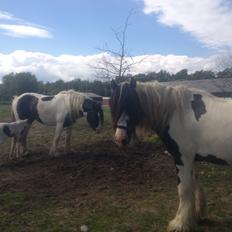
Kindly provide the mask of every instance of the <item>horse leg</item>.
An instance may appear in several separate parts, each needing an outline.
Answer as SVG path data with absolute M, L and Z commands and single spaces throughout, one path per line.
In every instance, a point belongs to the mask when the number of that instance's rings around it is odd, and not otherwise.
M 11 140 L 11 146 L 10 151 L 8 157 L 11 161 L 14 157 L 13 157 L 15 154 L 16 138 L 15 140 L 14 136 Z
M 60 139 L 63 128 L 63 124 L 60 124 L 60 123 L 56 125 L 55 133 L 52 145 L 50 149 L 49 155 L 52 156 L 57 156 L 56 151 L 57 153 L 57 146 Z
M 13 153 L 14 147 L 16 147 L 15 151 L 16 157 L 16 159 L 18 159 L 22 156 L 26 156 L 28 153 L 27 149 L 27 145 L 26 138 L 27 140 L 27 135 L 31 127 L 31 124 L 29 124 L 25 129 L 23 133 L 23 134 L 20 135 L 16 138 L 14 138 L 14 142 L 11 142 L 15 144 L 12 144 L 12 148 L 11 149 Z
M 181 165 L 176 165 L 178 178 L 179 182 L 178 187 L 179 201 L 179 205 L 175 218 L 171 221 L 170 222 L 168 227 L 168 231 L 177 232 L 183 232 L 192 231 L 196 225 L 196 213 L 195 206 L 194 185 L 192 176 L 193 170 L 193 160 L 188 160 L 191 158 L 189 157 L 181 157 L 182 159 L 183 164 Z
M 10 151 L 8 157 L 11 161 L 14 157 L 12 157 L 16 154 L 15 153 L 16 139 L 13 137 L 12 136 L 11 143 Z M 12 108 L 11 110 L 11 116 L 12 122 L 15 121 L 16 121 L 15 115 Z
M 15 158 L 18 159 L 19 159 L 21 152 L 22 145 L 21 144 L 19 141 L 16 141 L 16 145 L 15 154 Z
M 27 156 L 29 152 L 28 153 L 27 144 L 27 136 L 31 127 L 31 124 L 29 124 L 26 128 L 24 132 L 23 133 L 21 140 L 22 150 L 22 154 L 23 156 Z
M 71 139 L 72 127 L 71 126 L 66 128 L 65 144 L 65 154 L 68 154 L 70 151 L 70 143 Z
M 196 173 L 193 173 L 194 189 L 195 199 L 195 203 L 196 215 L 197 221 L 200 221 L 206 218 L 207 212 L 207 208 L 205 194 L 203 189 L 198 182 L 197 178 L 195 174 Z

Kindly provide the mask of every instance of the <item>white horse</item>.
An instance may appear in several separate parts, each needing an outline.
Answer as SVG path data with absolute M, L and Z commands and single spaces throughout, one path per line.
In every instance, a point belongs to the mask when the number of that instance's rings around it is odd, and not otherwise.
M 16 146 L 16 158 L 18 158 L 20 154 L 27 154 L 27 145 L 26 141 L 28 133 L 32 123 L 36 120 L 41 123 L 50 126 L 56 126 L 55 134 L 51 148 L 49 154 L 53 156 L 57 155 L 57 146 L 62 132 L 64 128 L 66 128 L 65 151 L 67 154 L 70 149 L 70 141 L 72 125 L 76 122 L 77 119 L 86 115 L 89 124 L 93 130 L 100 131 L 103 121 L 103 113 L 101 105 L 100 105 L 90 98 L 83 93 L 77 92 L 73 90 L 63 91 L 54 96 L 48 96 L 35 93 L 25 93 L 21 95 L 14 98 L 12 104 L 12 112 L 13 120 L 27 119 L 29 123 L 27 129 L 26 129 L 20 142 L 16 144 L 15 140 L 13 139 L 10 154 L 10 158 L 15 152 L 15 144 Z
M 197 222 L 205 217 L 206 207 L 204 194 L 196 179 L 194 169 L 194 161 L 199 160 L 212 162 L 218 164 L 226 165 L 232 163 L 232 119 L 231 115 L 232 109 L 232 100 L 219 98 L 212 95 L 204 91 L 196 89 L 191 89 L 181 86 L 174 87 L 166 86 L 156 83 L 137 83 L 133 79 L 129 82 L 125 82 L 119 85 L 112 81 L 111 111 L 115 130 L 115 141 L 120 146 L 128 144 L 132 133 L 134 133 L 136 127 L 140 127 L 144 129 L 153 129 L 160 137 L 166 146 L 168 151 L 174 157 L 178 178 L 179 206 L 175 217 L 169 224 L 168 231 L 175 231 L 182 232 L 194 230 Z

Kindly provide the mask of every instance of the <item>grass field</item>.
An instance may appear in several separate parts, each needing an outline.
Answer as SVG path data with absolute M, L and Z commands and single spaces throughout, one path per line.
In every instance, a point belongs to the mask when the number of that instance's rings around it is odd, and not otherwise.
M 62 156 L 55 158 L 49 158 L 48 153 L 54 129 L 37 124 L 34 125 L 29 134 L 29 145 L 30 155 L 21 161 L 7 161 L 10 140 L 0 145 L 1 150 L 0 157 L 0 232 L 73 232 L 80 231 L 80 225 L 88 225 L 89 231 L 96 232 L 165 232 L 169 220 L 173 217 L 178 205 L 178 199 L 176 187 L 176 177 L 172 158 L 164 154 L 162 146 L 159 141 L 155 143 L 153 139 L 148 139 L 138 146 L 124 150 L 118 149 L 112 141 L 112 134 L 109 109 L 105 109 L 105 123 L 103 132 L 97 135 L 88 126 L 84 118 L 75 125 L 72 142 L 72 152 L 66 156 Z M 207 197 L 209 219 L 197 227 L 197 232 L 232 232 L 232 167 L 222 167 L 209 164 L 201 164 L 197 167 L 200 180 L 204 184 Z M 10 120 L 9 105 L 0 105 L 0 121 Z M 61 143 L 59 152 L 63 152 L 63 144 Z

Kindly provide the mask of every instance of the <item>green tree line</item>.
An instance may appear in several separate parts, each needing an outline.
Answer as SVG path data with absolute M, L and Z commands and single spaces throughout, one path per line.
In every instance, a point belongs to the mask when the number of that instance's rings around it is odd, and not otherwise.
M 110 96 L 110 81 L 102 81 L 96 80 L 92 81 L 76 79 L 65 83 L 62 79 L 55 82 L 46 82 L 38 81 L 35 75 L 26 71 L 21 73 L 11 73 L 4 76 L 3 75 L 2 82 L 0 85 L 0 101 L 10 101 L 15 95 L 19 95 L 26 92 L 35 92 L 48 95 L 52 95 L 57 93 L 63 90 L 73 89 L 77 91 L 86 92 L 92 92 L 102 96 Z M 153 72 L 146 74 L 138 74 L 133 76 L 137 80 L 143 82 L 154 81 L 156 80 L 162 82 L 166 81 L 183 80 L 197 80 L 204 79 L 227 78 L 232 78 L 232 67 L 223 71 L 215 73 L 211 71 L 197 71 L 193 73 L 189 74 L 186 68 L 174 74 L 162 70 L 159 72 Z M 132 77 L 131 75 L 123 77 L 117 78 L 115 79 L 119 82 L 124 81 Z

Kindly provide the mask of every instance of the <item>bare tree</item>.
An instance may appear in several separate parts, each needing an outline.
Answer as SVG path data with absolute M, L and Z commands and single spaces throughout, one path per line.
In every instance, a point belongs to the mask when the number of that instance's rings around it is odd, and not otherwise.
M 218 89 L 222 94 L 226 95 L 226 92 L 231 90 L 232 88 L 232 84 L 231 80 L 232 76 L 232 53 L 231 51 L 227 51 L 222 54 L 220 54 L 216 57 L 216 61 L 217 69 L 216 79 L 212 79 L 212 82 Z
M 115 38 L 118 44 L 119 48 L 116 50 L 109 48 L 107 42 L 105 45 L 102 49 L 99 49 L 100 51 L 104 53 L 104 54 L 101 60 L 95 65 L 90 65 L 91 68 L 93 68 L 98 78 L 107 79 L 115 78 L 116 77 L 120 78 L 125 76 L 128 75 L 131 70 L 131 68 L 140 63 L 143 62 L 146 57 L 144 57 L 141 59 L 135 61 L 135 59 L 130 55 L 129 54 L 127 46 L 127 32 L 129 25 L 129 21 L 133 13 L 132 10 L 129 15 L 127 17 L 124 24 L 122 29 L 118 30 L 112 29 Z
M 228 51 L 226 52 L 225 52 L 221 54 L 219 54 L 216 58 L 217 71 L 222 71 L 226 69 L 231 69 L 232 67 L 232 51 Z

